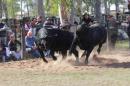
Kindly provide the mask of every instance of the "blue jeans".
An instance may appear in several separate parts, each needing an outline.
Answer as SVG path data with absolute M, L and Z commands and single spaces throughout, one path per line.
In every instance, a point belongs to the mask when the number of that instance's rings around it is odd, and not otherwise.
M 44 51 L 44 53 L 45 57 L 49 57 L 50 55 L 50 50 L 46 50 L 48 51 Z
M 2 61 L 5 62 L 7 60 L 6 51 L 2 51 L 1 53 L 0 51 L 0 57 L 2 57 Z
M 39 50 L 31 50 L 31 52 L 30 52 L 33 57 L 35 58 L 39 58 L 41 56 L 39 52 L 37 51 Z

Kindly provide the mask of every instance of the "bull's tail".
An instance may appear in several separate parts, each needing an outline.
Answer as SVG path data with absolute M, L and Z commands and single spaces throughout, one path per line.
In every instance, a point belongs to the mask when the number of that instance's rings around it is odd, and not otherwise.
M 69 51 L 69 55 L 71 55 L 75 49 L 76 47 L 76 42 L 77 38 L 76 34 L 75 34 L 71 45 Z

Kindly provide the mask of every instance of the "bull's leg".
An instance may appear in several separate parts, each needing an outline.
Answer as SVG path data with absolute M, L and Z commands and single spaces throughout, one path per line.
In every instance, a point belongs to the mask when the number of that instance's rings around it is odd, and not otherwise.
M 81 58 L 85 56 L 87 52 L 88 51 L 84 51 L 82 55 L 81 54 Z
M 130 47 L 130 35 L 129 37 L 129 49 Z
M 65 59 L 66 59 L 67 54 L 67 50 L 63 50 L 64 51 L 61 51 L 63 61 Z
M 76 58 L 76 63 L 79 63 L 79 55 L 77 50 L 73 50 L 73 53 Z
M 100 43 L 98 49 L 97 50 L 98 54 L 100 54 L 101 48 L 102 47 L 102 43 Z
M 40 53 L 41 57 L 42 58 L 44 62 L 48 63 L 48 62 L 45 58 L 43 51 L 40 49 L 38 49 L 39 53 Z
M 54 56 L 54 51 L 51 50 L 50 53 L 53 59 L 53 60 L 57 60 L 56 56 Z
M 85 64 L 88 64 L 88 59 L 94 47 L 89 47 L 87 51 L 85 60 Z M 85 52 L 86 52 L 86 51 L 85 50 Z

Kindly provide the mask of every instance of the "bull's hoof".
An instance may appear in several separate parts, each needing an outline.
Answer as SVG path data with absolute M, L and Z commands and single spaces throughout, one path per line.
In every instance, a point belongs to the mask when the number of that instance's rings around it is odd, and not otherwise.
M 79 64 L 80 63 L 79 59 L 76 59 L 76 63 Z
M 88 65 L 88 61 L 85 61 L 85 65 Z
M 46 63 L 48 63 L 48 61 L 43 61 Z
M 58 58 L 53 58 L 54 61 L 58 60 L 56 59 Z
M 45 63 L 48 63 L 48 61 L 44 58 L 42 58 Z

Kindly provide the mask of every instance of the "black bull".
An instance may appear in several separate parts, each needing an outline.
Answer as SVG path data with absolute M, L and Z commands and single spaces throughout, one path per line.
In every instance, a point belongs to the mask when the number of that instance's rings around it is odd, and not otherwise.
M 60 52 L 62 55 L 64 59 L 67 55 L 67 50 L 69 50 L 74 38 L 74 37 L 73 33 L 65 31 L 54 29 L 47 29 L 43 28 L 38 32 L 40 32 L 39 34 L 41 35 L 40 38 L 36 43 L 38 47 L 38 49 L 43 59 L 43 61 L 48 62 L 45 58 L 44 54 L 43 53 L 44 50 L 50 50 L 50 54 L 54 60 L 58 60 L 57 59 L 55 55 L 54 56 L 55 52 Z M 75 48 L 72 52 L 75 56 L 77 59 L 78 57 L 78 52 Z
M 84 53 L 84 55 L 86 55 L 85 63 L 88 63 L 88 58 L 92 51 L 96 45 L 99 45 L 99 48 L 97 50 L 98 53 L 100 53 L 102 45 L 102 44 L 106 42 L 107 35 L 107 31 L 104 27 L 98 26 L 94 27 L 89 27 L 91 28 L 84 27 L 79 29 L 76 33 L 77 36 L 72 45 L 70 52 L 71 54 L 71 50 L 72 51 L 76 48 L 75 45 L 77 45 L 81 48 L 79 49 L 85 50 Z
M 39 42 L 38 45 L 40 53 L 44 61 L 47 62 L 47 61 L 44 56 L 43 51 L 44 50 L 48 50 L 48 48 L 51 52 L 50 53 L 53 59 L 55 60 L 57 59 L 56 56 L 54 56 L 55 51 L 60 51 L 63 57 L 65 57 L 67 53 L 67 49 L 68 51 L 70 48 L 70 53 L 73 53 L 75 55 L 76 59 L 76 61 L 79 61 L 78 55 L 78 51 L 76 50 L 76 46 L 77 46 L 81 47 L 79 48 L 86 51 L 84 53 L 86 56 L 85 63 L 88 63 L 88 58 L 90 54 L 96 45 L 99 45 L 99 47 L 97 51 L 99 53 L 100 53 L 102 45 L 102 44 L 106 42 L 107 34 L 106 28 L 102 27 L 97 26 L 97 27 L 86 28 L 82 28 L 76 32 L 76 37 L 73 36 L 75 35 L 70 32 L 60 30 L 52 29 L 40 29 L 42 30 L 40 34 L 43 34 L 43 36 L 41 37 Z
M 129 22 L 127 29 L 127 33 L 129 40 L 129 48 L 130 46 L 130 24 Z

